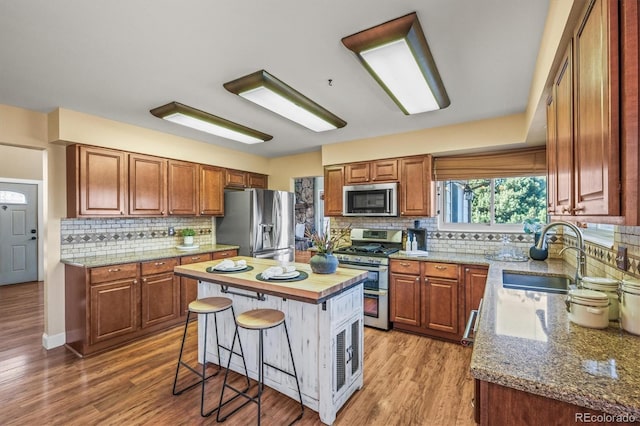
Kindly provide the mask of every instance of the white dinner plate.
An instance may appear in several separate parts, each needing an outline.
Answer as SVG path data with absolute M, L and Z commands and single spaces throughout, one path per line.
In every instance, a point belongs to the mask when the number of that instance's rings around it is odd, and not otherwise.
M 274 276 L 273 276 L 268 279 L 275 280 L 281 280 L 295 278 L 299 276 L 301 272 L 297 271 L 291 271 L 293 272 L 289 272 Z
M 225 272 L 239 271 L 247 268 L 247 265 L 241 265 L 237 266 L 231 267 L 224 268 L 226 267 L 214 267 L 214 270 Z

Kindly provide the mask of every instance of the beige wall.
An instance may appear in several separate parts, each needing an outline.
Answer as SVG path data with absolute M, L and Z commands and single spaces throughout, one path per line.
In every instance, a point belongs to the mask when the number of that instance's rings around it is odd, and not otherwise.
M 192 140 L 99 117 L 66 109 L 59 109 L 49 114 L 50 127 L 48 137 L 50 142 L 61 141 L 86 144 L 117 149 L 175 159 L 251 171 L 258 173 L 267 174 L 269 169 L 267 158 L 220 147 L 206 143 Z
M 322 154 L 319 150 L 315 152 L 281 157 L 271 159 L 269 165 L 269 188 L 275 190 L 294 191 L 294 178 L 301 177 L 312 177 L 323 176 Z
M 43 150 L 18 147 L 6 145 L 0 145 L 0 178 L 5 178 L 29 180 L 43 180 L 42 160 Z
M 322 161 L 324 165 L 367 160 L 432 153 L 433 154 L 442 154 L 451 152 L 476 150 L 480 148 L 493 147 L 499 148 L 523 146 L 525 138 L 525 113 L 513 115 L 422 130 L 328 145 L 322 146 Z

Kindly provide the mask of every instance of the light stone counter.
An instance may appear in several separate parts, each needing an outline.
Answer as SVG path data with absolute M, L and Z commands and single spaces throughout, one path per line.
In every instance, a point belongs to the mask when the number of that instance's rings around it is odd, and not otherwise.
M 502 270 L 525 271 L 542 274 L 548 273 L 573 277 L 576 270 L 560 260 L 517 262 L 499 262 L 486 260 L 483 256 L 448 253 L 431 253 L 426 257 L 405 256 L 401 253 L 390 256 L 394 258 L 489 265 L 489 273 L 477 332 L 475 336 L 471 366 L 472 375 L 478 379 L 573 404 L 613 414 L 628 414 L 640 420 L 640 337 L 621 330 L 613 321 L 606 330 L 590 329 L 571 323 L 568 318 L 564 295 L 502 288 Z
M 206 245 L 200 245 L 197 249 L 191 250 L 180 250 L 176 248 L 160 250 L 144 251 L 132 253 L 114 255 L 78 257 L 71 259 L 60 259 L 61 263 L 76 266 L 89 268 L 137 262 L 143 262 L 147 261 L 207 253 L 230 250 L 239 249 L 239 246 L 231 245 L 210 244 Z

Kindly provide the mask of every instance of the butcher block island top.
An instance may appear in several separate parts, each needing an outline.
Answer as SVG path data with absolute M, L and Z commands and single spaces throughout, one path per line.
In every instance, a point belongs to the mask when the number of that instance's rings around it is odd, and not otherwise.
M 299 271 L 306 272 L 309 277 L 303 280 L 290 282 L 279 280 L 262 281 L 256 277 L 271 266 L 278 266 L 278 262 L 270 259 L 259 259 L 250 257 L 239 256 L 228 259 L 235 261 L 243 260 L 254 269 L 246 271 L 240 271 L 232 273 L 225 273 L 207 272 L 207 268 L 217 265 L 221 260 L 208 261 L 175 267 L 174 274 L 207 282 L 217 283 L 258 293 L 267 294 L 304 302 L 318 304 L 363 281 L 367 275 L 366 271 L 338 268 L 336 272 L 331 274 L 317 274 L 312 272 L 309 264 L 299 263 L 289 263 Z

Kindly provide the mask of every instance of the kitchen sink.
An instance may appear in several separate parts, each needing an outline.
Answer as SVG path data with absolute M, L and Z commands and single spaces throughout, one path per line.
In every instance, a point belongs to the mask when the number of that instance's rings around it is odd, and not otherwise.
M 543 292 L 563 294 L 567 293 L 572 280 L 563 276 L 551 275 L 542 275 L 511 271 L 503 271 L 503 286 L 504 288 L 525 290 Z

